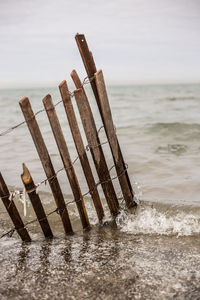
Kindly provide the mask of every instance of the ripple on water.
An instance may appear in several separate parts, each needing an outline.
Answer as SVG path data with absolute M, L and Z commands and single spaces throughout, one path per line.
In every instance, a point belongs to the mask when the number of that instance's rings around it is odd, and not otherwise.
M 182 155 L 187 152 L 188 148 L 188 146 L 183 144 L 169 144 L 166 146 L 160 146 L 156 149 L 156 153 L 163 154 L 169 153 L 171 154 L 178 155 L 176 156 Z

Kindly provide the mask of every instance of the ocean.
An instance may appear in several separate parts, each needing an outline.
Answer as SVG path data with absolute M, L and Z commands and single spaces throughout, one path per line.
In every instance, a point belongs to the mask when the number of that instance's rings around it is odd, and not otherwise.
M 0 254 L 1 274 L 0 289 L 1 299 L 115 299 L 200 299 L 200 268 L 199 264 L 200 256 L 200 186 L 199 181 L 200 159 L 200 85 L 196 84 L 173 85 L 110 86 L 107 87 L 109 99 L 116 131 L 139 208 L 132 214 L 125 209 L 118 181 L 113 181 L 122 209 L 116 220 L 116 227 L 111 225 L 99 226 L 94 208 L 89 197 L 85 199 L 92 228 L 89 232 L 82 232 L 77 210 L 74 204 L 68 205 L 75 232 L 73 236 L 66 238 L 58 215 L 52 214 L 49 218 L 55 238 L 49 241 L 44 239 L 37 223 L 32 224 L 28 227 L 33 240 L 31 244 L 22 244 L 16 233 L 11 237 L 6 236 L 0 239 Z M 10 190 L 22 190 L 23 186 L 21 181 L 22 163 L 27 165 L 36 184 L 46 178 L 26 124 L 24 124 L 0 138 L 0 170 Z M 0 124 L 1 132 L 25 120 L 17 102 L 24 96 L 28 96 L 35 113 L 43 107 L 42 100 L 47 93 L 51 93 L 54 104 L 60 101 L 59 88 L 36 88 L 32 89 L 20 89 L 0 90 Z M 56 171 L 63 167 L 45 111 L 36 116 Z M 72 159 L 76 159 L 77 155 L 62 103 L 55 106 Z M 56 207 L 48 186 L 44 184 L 37 189 L 48 213 Z M 67 202 L 73 200 L 72 193 L 64 170 L 57 175 Z M 1 202 L 0 205 L 0 235 L 13 227 Z M 98 129 L 103 125 L 92 93 L 88 85 L 86 89 Z M 104 131 L 100 130 L 99 135 L 109 168 L 113 163 L 111 155 Z M 78 159 L 74 165 L 83 194 L 87 192 L 88 188 Z M 27 199 L 27 215 L 22 218 L 25 222 L 36 218 Z M 106 209 L 105 220 L 109 220 L 109 213 L 99 186 L 99 192 Z M 19 211 L 23 216 L 23 206 L 16 196 L 15 200 Z M 88 154 L 97 183 L 98 179 L 89 152 Z M 78 116 L 75 100 L 73 99 L 74 106 Z M 79 116 L 78 121 L 83 133 Z M 114 168 L 111 176 L 115 176 Z

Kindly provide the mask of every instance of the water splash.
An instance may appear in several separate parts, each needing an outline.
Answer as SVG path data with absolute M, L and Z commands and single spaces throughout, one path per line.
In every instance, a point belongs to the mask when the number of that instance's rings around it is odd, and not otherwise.
M 165 212 L 161 211 L 154 207 L 144 205 L 139 206 L 135 214 L 131 215 L 125 211 L 121 211 L 121 213 L 117 219 L 117 223 L 121 231 L 128 233 L 137 234 L 146 234 L 167 235 L 188 236 L 195 235 L 200 233 L 200 214 L 189 213 L 184 211 L 180 211 L 170 215 L 169 211 Z

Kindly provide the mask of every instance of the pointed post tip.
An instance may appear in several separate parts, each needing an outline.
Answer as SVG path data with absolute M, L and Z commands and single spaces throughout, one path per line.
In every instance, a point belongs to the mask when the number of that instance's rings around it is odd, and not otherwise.
M 22 172 L 21 177 L 25 184 L 26 183 L 27 184 L 31 182 L 32 180 L 31 175 L 28 169 L 25 164 L 24 162 L 22 165 L 23 170 L 23 174 Z

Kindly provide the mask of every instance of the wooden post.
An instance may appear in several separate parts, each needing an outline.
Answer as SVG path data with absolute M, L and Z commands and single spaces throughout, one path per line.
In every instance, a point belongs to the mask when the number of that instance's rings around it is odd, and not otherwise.
M 81 55 L 87 74 L 89 78 L 93 78 L 93 77 L 97 71 L 95 63 L 93 58 L 92 53 L 89 49 L 84 35 L 82 34 L 77 34 L 75 37 L 79 51 Z M 128 186 L 129 192 L 132 196 L 132 198 L 131 203 L 128 198 L 127 198 L 126 202 L 129 207 L 131 206 L 135 206 L 137 204 L 134 200 L 134 194 L 126 167 L 121 150 L 118 140 L 117 139 L 118 147 L 118 153 L 120 161 L 122 161 L 123 167 L 125 173 L 125 177 L 127 182 L 126 186 Z M 94 94 L 96 99 L 96 100 L 104 126 L 107 137 L 109 140 L 108 134 L 108 130 L 106 126 L 106 121 L 102 112 L 99 96 L 95 80 L 93 80 L 90 82 Z M 111 152 L 113 153 L 115 151 L 111 148 Z M 110 143 L 110 147 L 113 147 L 111 145 Z
M 21 175 L 22 181 L 25 187 L 27 193 L 31 202 L 37 218 L 45 237 L 47 238 L 51 238 L 53 237 L 53 233 L 52 232 L 47 218 L 43 207 L 39 196 L 36 192 L 34 182 L 28 169 L 24 163 L 23 164 L 23 174 Z
M 95 73 L 95 77 L 97 77 L 96 81 L 98 90 L 102 114 L 104 118 L 108 134 L 108 139 L 112 153 L 114 161 L 116 167 L 117 175 L 119 176 L 119 180 L 123 195 L 126 202 L 127 207 L 130 207 L 135 206 L 132 195 L 130 192 L 129 187 L 127 183 L 123 162 L 119 153 L 119 146 L 112 119 L 112 116 L 108 100 L 104 82 L 103 80 L 103 76 L 102 72 L 99 72 Z M 79 77 L 76 71 L 74 69 L 71 73 L 71 76 L 74 82 L 77 89 L 82 88 L 84 92 L 85 94 L 85 92 Z
M 25 97 L 19 101 L 20 106 L 23 113 L 35 145 L 42 164 L 45 172 L 56 203 L 59 212 L 64 228 L 66 234 L 69 234 L 73 232 L 67 208 L 64 199 L 58 180 L 47 149 L 45 144 L 37 122 L 34 115 L 33 111 L 28 98 Z
M 103 118 L 104 118 L 106 128 L 108 139 L 112 153 L 114 161 L 116 168 L 117 174 L 119 177 L 119 181 L 123 195 L 124 198 L 126 202 L 127 207 L 132 207 L 136 205 L 129 187 L 126 177 L 122 157 L 120 154 L 119 145 L 113 123 L 112 116 L 108 99 L 106 88 L 102 71 L 101 70 L 96 73 L 95 74 L 96 83 L 99 97 L 99 101 Z
M 70 74 L 73 81 L 75 85 L 76 89 L 78 89 L 83 88 L 84 94 L 85 92 L 85 91 L 83 87 L 80 79 L 76 71 L 77 70 L 72 70 L 71 74 Z
M 101 145 L 99 140 L 98 135 L 93 117 L 89 104 L 87 97 L 82 88 L 75 91 L 75 96 L 77 104 L 86 136 L 95 165 L 106 199 L 110 210 L 111 214 L 114 215 L 118 214 L 119 205 L 118 201 L 111 179 L 106 162 Z
M 0 196 L 2 199 L 4 205 L 13 223 L 15 228 L 22 240 L 23 241 L 30 242 L 31 240 L 31 239 L 28 232 L 26 228 L 24 228 L 24 224 L 16 207 L 14 202 L 9 200 L 10 193 L 1 173 L 0 174 Z
M 60 91 L 64 106 L 68 120 L 71 131 L 76 148 L 83 170 L 90 192 L 91 190 L 91 195 L 97 214 L 99 220 L 101 223 L 104 216 L 104 213 L 102 205 L 96 185 L 88 159 L 85 149 L 77 121 L 72 103 L 70 95 L 66 81 L 63 81 L 59 86 Z
M 61 157 L 65 168 L 66 172 L 74 197 L 79 213 L 81 220 L 83 228 L 87 228 L 91 226 L 90 225 L 88 217 L 83 198 L 75 171 L 73 166 L 65 139 L 58 118 L 50 95 L 48 95 L 43 99 L 43 103 L 50 123 L 59 151 Z
M 89 50 L 85 36 L 82 34 L 76 34 L 75 39 L 80 53 L 86 70 L 87 74 L 89 78 L 92 78 L 97 71 L 92 54 Z M 91 86 L 93 90 L 97 103 L 98 107 L 99 106 L 98 101 L 98 92 L 96 87 L 95 80 L 92 80 L 91 82 Z

